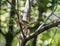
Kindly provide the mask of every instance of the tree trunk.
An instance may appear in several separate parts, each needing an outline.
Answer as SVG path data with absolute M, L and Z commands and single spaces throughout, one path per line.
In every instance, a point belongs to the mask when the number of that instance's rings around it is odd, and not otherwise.
M 33 46 L 36 46 L 37 36 L 35 36 L 33 42 Z
M 12 44 L 13 38 L 14 38 L 12 33 L 13 29 L 13 25 L 14 23 L 12 19 L 10 18 L 14 18 L 15 13 L 13 9 L 13 7 L 12 5 L 11 7 L 10 15 L 9 26 L 9 30 L 7 34 L 5 36 L 6 42 L 6 46 L 11 46 Z M 15 0 L 12 0 L 12 4 L 13 6 L 14 4 L 14 9 L 15 7 Z
M 25 40 L 20 39 L 17 45 L 18 46 L 26 46 L 26 44 Z
M 12 32 L 8 32 L 5 36 L 6 42 L 6 46 L 11 46 L 12 45 L 13 37 L 11 33 Z
M 25 46 L 27 44 L 22 40 L 20 40 L 20 46 Z

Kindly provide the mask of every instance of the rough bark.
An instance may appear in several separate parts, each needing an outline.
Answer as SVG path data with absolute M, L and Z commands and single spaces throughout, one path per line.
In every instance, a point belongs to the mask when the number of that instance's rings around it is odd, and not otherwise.
M 10 18 L 14 18 L 15 13 L 12 6 L 11 7 L 10 15 L 9 24 L 9 29 L 7 34 L 5 34 L 6 44 L 6 46 L 11 46 L 12 45 L 13 37 L 12 30 L 13 32 L 13 25 L 14 23 L 12 19 Z M 12 4 L 13 6 L 14 5 L 14 9 L 15 7 L 15 0 L 12 0 Z

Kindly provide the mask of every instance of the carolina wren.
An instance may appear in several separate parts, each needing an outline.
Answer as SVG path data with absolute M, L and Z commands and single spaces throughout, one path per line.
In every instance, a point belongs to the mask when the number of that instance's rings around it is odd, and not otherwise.
M 29 25 L 29 22 L 27 21 L 22 20 L 20 23 L 20 21 L 16 21 L 16 23 L 22 26 L 24 35 L 26 36 L 30 34 L 30 30 L 28 29 Z
M 24 27 L 28 26 L 29 24 L 29 22 L 24 20 L 21 21 L 17 20 L 16 23 Z

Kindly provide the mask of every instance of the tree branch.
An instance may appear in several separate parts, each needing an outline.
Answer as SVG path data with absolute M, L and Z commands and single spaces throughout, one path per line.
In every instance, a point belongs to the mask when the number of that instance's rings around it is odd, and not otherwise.
M 24 35 L 22 27 L 20 22 L 22 22 L 21 17 L 19 15 L 18 10 L 17 10 L 13 7 L 16 7 L 8 0 L 6 0 L 12 7 L 16 14 L 17 14 L 19 25 L 21 29 L 21 31 L 24 37 L 26 36 Z M 18 31 L 17 33 L 19 33 Z M 14 20 L 14 19 L 13 18 L 13 20 Z
M 8 0 L 6 0 L 12 7 L 14 11 L 17 15 L 19 21 L 19 18 L 21 21 L 21 19 L 18 15 L 19 15 L 18 12 L 20 10 L 17 10 L 13 7 L 16 7 Z M 21 12 L 23 12 L 22 10 Z
M 37 31 L 33 32 L 35 33 L 29 34 L 31 35 L 27 37 L 26 40 L 27 41 L 31 39 L 37 35 L 45 31 L 46 30 L 50 29 L 50 28 L 58 26 L 60 24 L 60 20 L 56 20 L 56 21 L 50 23 L 44 26 Z
M 0 32 L 4 37 L 5 35 L 0 28 Z
M 31 7 L 33 2 L 33 0 L 26 0 L 25 9 L 23 15 L 23 20 L 25 21 L 29 21 L 29 19 L 28 18 L 30 17 L 28 17 L 30 12 L 31 11 Z

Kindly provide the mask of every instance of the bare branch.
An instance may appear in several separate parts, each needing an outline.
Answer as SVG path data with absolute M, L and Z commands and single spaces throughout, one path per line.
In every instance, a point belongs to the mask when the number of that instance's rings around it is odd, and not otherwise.
M 46 30 L 50 29 L 50 28 L 58 26 L 60 24 L 60 20 L 56 20 L 56 21 L 50 23 L 44 26 L 40 29 L 39 30 L 34 32 L 35 33 L 29 34 L 31 35 L 27 37 L 26 40 L 27 41 L 31 39 L 35 36 L 45 31 Z

